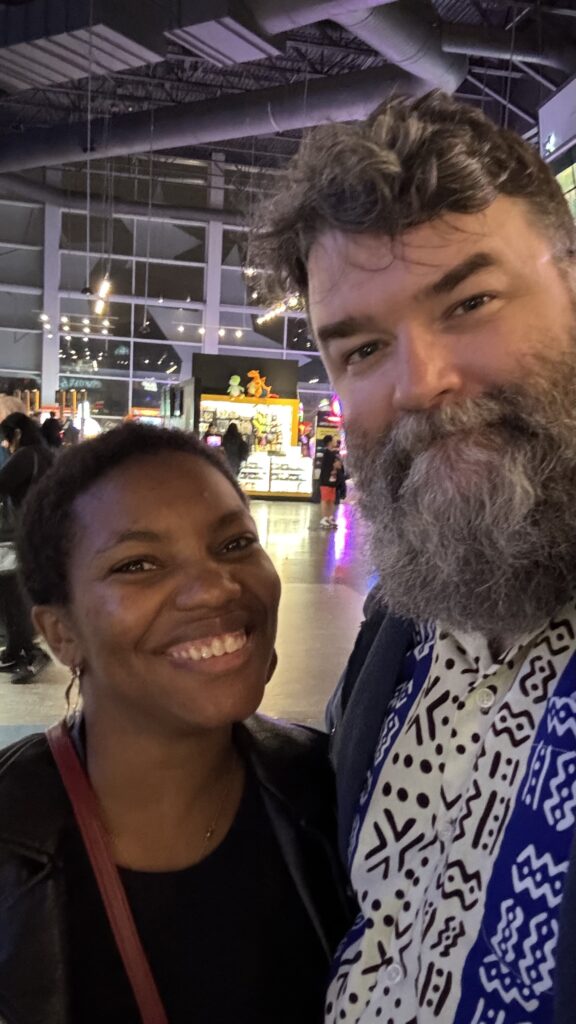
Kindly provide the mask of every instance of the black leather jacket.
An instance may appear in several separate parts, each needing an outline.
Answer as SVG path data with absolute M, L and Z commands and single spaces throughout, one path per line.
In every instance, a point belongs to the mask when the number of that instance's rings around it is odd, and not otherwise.
M 0 751 L 0 1024 L 72 1024 L 68 1007 L 67 940 L 64 912 L 65 899 L 63 866 L 59 851 L 61 834 L 70 824 L 72 812 L 44 735 L 36 734 Z M 254 716 L 237 728 L 237 743 L 260 783 L 262 796 L 287 865 L 323 945 L 328 959 L 352 921 L 353 910 L 345 886 L 336 848 L 335 802 L 332 776 L 327 757 L 327 737 L 313 730 Z

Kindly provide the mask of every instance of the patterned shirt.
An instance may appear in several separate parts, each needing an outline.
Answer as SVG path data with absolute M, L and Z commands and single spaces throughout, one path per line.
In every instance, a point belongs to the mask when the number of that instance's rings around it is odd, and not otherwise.
M 572 600 L 545 628 L 519 642 L 495 661 L 483 638 L 451 634 L 428 627 L 418 630 L 415 649 L 406 657 L 402 679 L 389 708 L 352 831 L 349 850 L 350 874 L 362 910 L 337 953 L 326 1004 L 326 1024 L 549 1024 L 553 1019 L 553 983 L 559 909 L 575 825 L 576 797 L 576 604 Z

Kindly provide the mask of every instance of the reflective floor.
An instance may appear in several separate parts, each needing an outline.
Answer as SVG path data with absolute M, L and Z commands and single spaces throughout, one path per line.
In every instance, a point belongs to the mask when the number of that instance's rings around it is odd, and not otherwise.
M 276 564 L 283 586 L 277 647 L 279 658 L 278 668 L 269 686 L 262 709 L 266 714 L 321 726 L 325 704 L 335 685 L 353 644 L 361 616 L 362 603 L 368 588 L 368 575 L 362 533 L 353 505 L 346 503 L 338 510 L 339 528 L 331 533 L 319 529 L 319 506 L 306 503 L 259 501 L 252 506 L 263 544 Z M 0 673 L 0 747 L 63 716 L 67 675 L 60 666 L 54 665 L 46 669 L 32 685 L 13 686 L 8 675 Z

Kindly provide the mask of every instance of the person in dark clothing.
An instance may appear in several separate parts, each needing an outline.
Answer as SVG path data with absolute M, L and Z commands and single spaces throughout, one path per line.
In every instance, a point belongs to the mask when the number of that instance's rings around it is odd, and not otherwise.
M 276 664 L 275 641 L 280 582 L 261 544 L 245 497 L 224 460 L 196 437 L 175 431 L 129 423 L 64 452 L 38 486 L 36 501 L 25 505 L 19 537 L 19 558 L 37 626 L 80 687 L 81 709 L 59 726 L 79 775 L 97 798 L 89 818 L 97 822 L 113 878 L 118 876 L 158 994 L 170 1024 L 232 1022 L 239 1024 L 321 1024 L 330 957 L 352 919 L 335 845 L 335 803 L 327 736 L 307 728 L 277 723 L 255 714 Z M 67 794 L 45 734 L 35 734 L 0 753 L 0 1019 L 9 1024 L 137 1024 L 141 1020 Z
M 320 470 L 321 519 L 320 524 L 321 529 L 333 529 L 338 526 L 334 515 L 336 500 L 336 492 L 338 473 L 342 466 L 337 447 L 337 440 L 331 435 L 326 435 L 324 439 L 324 448 Z
M 15 412 L 6 417 L 0 424 L 0 432 L 9 445 L 10 457 L 0 469 L 0 495 L 3 505 L 4 517 L 2 539 L 10 544 L 15 532 L 21 506 L 32 484 L 42 476 L 52 463 L 53 455 L 44 442 L 39 426 L 35 421 L 23 413 Z M 0 656 L 0 670 L 13 672 L 12 683 L 30 683 L 49 660 L 47 656 L 34 642 L 34 635 L 28 605 L 22 593 L 16 570 L 0 572 L 0 616 L 7 632 L 7 644 Z
M 248 458 L 249 452 L 249 447 L 247 443 L 243 438 L 236 423 L 232 422 L 228 427 L 222 439 L 222 448 L 225 453 L 228 462 L 235 476 L 238 476 L 243 462 Z
M 347 475 L 341 452 L 341 441 L 337 440 L 336 449 L 339 456 L 339 460 L 340 464 L 336 472 L 335 505 L 337 506 L 346 499 L 347 493 L 347 482 L 346 484 Z
M 48 417 L 41 426 L 42 435 L 47 445 L 52 448 L 60 448 L 62 445 L 62 426 L 54 411 L 51 411 Z

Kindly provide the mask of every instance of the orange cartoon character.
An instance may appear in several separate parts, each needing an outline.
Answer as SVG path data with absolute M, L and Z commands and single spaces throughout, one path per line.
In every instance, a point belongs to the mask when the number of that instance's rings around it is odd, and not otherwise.
M 278 397 L 271 394 L 271 386 L 266 384 L 266 377 L 262 376 L 258 370 L 252 370 L 247 373 L 249 380 L 249 382 L 246 387 L 246 393 L 252 397 L 260 398 L 263 394 L 265 398 Z

